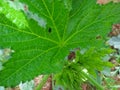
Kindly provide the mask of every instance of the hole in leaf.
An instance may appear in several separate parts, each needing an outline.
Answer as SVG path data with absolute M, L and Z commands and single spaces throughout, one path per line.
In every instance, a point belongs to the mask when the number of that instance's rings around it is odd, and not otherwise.
M 96 37 L 97 41 L 98 40 L 102 39 L 102 36 L 98 35 Z

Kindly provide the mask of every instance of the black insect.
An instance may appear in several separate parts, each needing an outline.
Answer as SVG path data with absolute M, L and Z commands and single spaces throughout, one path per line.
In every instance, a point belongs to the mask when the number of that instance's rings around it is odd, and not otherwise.
M 52 31 L 52 29 L 50 28 L 48 28 L 48 32 L 51 33 Z

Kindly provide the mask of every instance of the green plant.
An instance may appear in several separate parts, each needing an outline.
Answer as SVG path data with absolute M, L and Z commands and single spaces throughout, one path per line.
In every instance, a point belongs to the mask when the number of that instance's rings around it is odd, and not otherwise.
M 104 5 L 100 5 L 96 4 L 96 0 L 88 1 L 90 0 L 18 0 L 1 0 L 0 5 L 0 46 L 3 48 L 7 48 L 12 47 L 10 48 L 16 52 L 12 54 L 11 59 L 7 62 L 2 65 L 4 65 L 4 69 L 0 72 L 0 85 L 6 86 L 7 87 L 12 86 L 12 87 L 20 83 L 20 81 L 26 82 L 25 81 L 33 79 L 35 77 L 40 74 L 49 74 L 53 73 L 55 74 L 61 72 L 64 66 L 65 62 L 65 58 L 69 53 L 70 50 L 80 47 L 81 49 L 85 48 L 89 48 L 93 47 L 98 48 L 106 47 L 104 43 L 106 39 L 106 37 L 111 28 L 112 24 L 117 23 L 119 23 L 120 19 L 120 14 L 119 7 L 120 9 L 120 4 L 108 3 L 110 4 Z
M 60 86 L 60 85 L 64 86 L 65 90 L 80 90 L 80 85 L 81 87 L 84 81 L 88 81 L 89 82 L 95 86 L 99 89 L 102 90 L 103 88 L 97 81 L 95 77 L 96 77 L 96 71 L 100 71 L 103 70 L 104 67 L 108 67 L 112 66 L 112 64 L 106 61 L 103 61 L 102 59 L 106 54 L 110 54 L 111 52 L 111 50 L 107 49 L 100 49 L 98 50 L 94 48 L 91 48 L 89 49 L 83 53 L 81 53 L 78 51 L 77 50 L 76 55 L 77 53 L 75 61 L 70 61 L 66 62 L 66 64 L 62 71 L 61 72 L 56 74 L 55 77 L 55 79 L 56 85 Z

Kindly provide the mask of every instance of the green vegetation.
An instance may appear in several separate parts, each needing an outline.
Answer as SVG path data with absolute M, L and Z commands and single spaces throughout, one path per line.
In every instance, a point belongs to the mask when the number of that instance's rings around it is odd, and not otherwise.
M 45 75 L 47 76 L 52 74 L 52 78 L 56 80 L 55 87 L 60 86 L 65 89 L 74 90 L 79 90 L 84 81 L 89 81 L 90 85 L 96 86 L 97 90 L 104 90 L 100 83 L 96 80 L 96 72 L 102 71 L 106 67 L 112 67 L 113 65 L 107 61 L 108 59 L 105 60 L 105 56 L 109 55 L 115 51 L 113 49 L 112 51 L 106 43 L 108 34 L 111 30 L 113 24 L 119 23 L 120 19 L 120 3 L 115 4 L 111 2 L 110 4 L 102 5 L 96 4 L 96 0 L 37 0 L 1 0 L 0 5 L 0 46 L 3 51 L 6 47 L 13 51 L 9 51 L 7 54 L 11 57 L 4 56 L 5 60 L 6 58 L 10 60 L 8 60 L 2 64 L 2 70 L 0 67 L 0 86 L 10 87 L 14 87 L 21 82 L 29 81 L 39 75 Z M 70 60 L 68 60 L 68 56 L 71 51 L 75 52 L 75 56 Z M 85 74 L 84 70 L 88 71 Z M 80 48 L 77 51 L 76 48 Z M 0 55 L 4 55 L 4 53 Z

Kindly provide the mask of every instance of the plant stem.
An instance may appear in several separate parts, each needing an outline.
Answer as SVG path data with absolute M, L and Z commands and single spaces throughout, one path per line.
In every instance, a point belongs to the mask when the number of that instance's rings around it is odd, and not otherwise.
M 44 85 L 47 81 L 50 75 L 44 75 L 44 78 L 43 76 L 42 80 L 36 88 L 35 90 L 42 90 L 42 89 Z
M 100 89 L 98 90 L 104 90 L 104 88 L 98 83 L 89 75 L 88 75 L 84 72 L 81 73 L 86 77 L 98 88 Z
M 102 81 L 101 76 L 100 76 L 98 71 L 97 70 L 95 71 L 96 73 L 97 82 L 100 84 L 102 84 Z
M 52 90 L 54 90 L 54 80 L 53 77 L 54 79 L 54 74 L 52 74 Z

